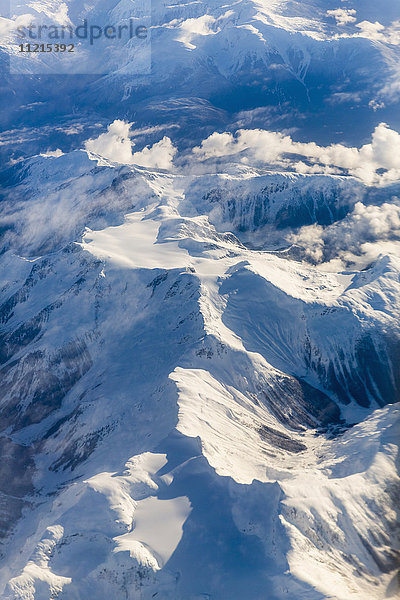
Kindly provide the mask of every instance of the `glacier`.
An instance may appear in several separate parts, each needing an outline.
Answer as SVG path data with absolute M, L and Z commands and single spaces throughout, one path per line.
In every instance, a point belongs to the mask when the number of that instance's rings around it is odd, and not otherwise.
M 1 116 L 0 390 L 0 596 L 6 600 L 151 600 L 380 600 L 398 597 L 400 552 L 398 443 L 400 434 L 400 135 L 398 77 L 400 11 L 395 1 L 308 1 L 152 2 L 152 73 L 128 77 L 116 69 L 136 59 L 128 46 L 116 47 L 102 76 L 8 74 L 6 65 L 14 46 L 9 22 L 29 12 L 57 21 L 66 9 L 72 22 L 97 14 L 118 20 L 130 13 L 128 1 L 106 0 L 93 4 L 41 0 L 2 11 L 0 57 L 5 73 L 0 95 Z

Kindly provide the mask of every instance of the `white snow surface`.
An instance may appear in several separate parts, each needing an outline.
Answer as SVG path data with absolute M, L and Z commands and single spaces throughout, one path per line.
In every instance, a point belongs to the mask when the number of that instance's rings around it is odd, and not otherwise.
M 281 252 L 254 249 L 241 243 L 215 215 L 211 223 L 200 195 L 193 195 L 195 177 L 111 164 L 100 169 L 82 153 L 37 159 L 30 178 L 31 206 L 57 202 L 59 211 L 77 185 L 72 177 L 55 196 L 48 178 L 45 193 L 38 186 L 41 168 L 59 178 L 72 160 L 86 186 L 88 203 L 98 203 L 99 191 L 116 213 L 109 224 L 95 227 L 98 210 L 85 228 L 79 214 L 67 219 L 57 235 L 61 246 L 38 255 L 33 248 L 50 248 L 49 231 L 25 228 L 25 236 L 17 242 L 31 253 L 5 253 L 2 283 L 4 334 L 29 336 L 27 348 L 17 355 L 20 373 L 29 374 L 29 360 L 34 360 L 36 378 L 7 434 L 18 447 L 36 447 L 35 467 L 23 514 L 8 540 L 2 561 L 1 594 L 7 600 L 107 598 L 193 600 L 206 597 L 215 600 L 313 599 L 358 600 L 395 597 L 398 592 L 395 576 L 398 541 L 396 530 L 398 407 L 393 401 L 388 380 L 397 376 L 394 355 L 383 351 L 383 339 L 396 350 L 399 336 L 400 256 L 382 256 L 365 271 L 330 272 L 292 259 Z M 62 400 L 50 411 L 32 395 L 46 383 L 46 370 L 64 389 Z M 14 382 L 6 370 L 4 402 L 12 402 Z M 375 372 L 365 376 L 363 346 L 375 362 Z M 309 176 L 308 184 L 318 190 L 319 177 Z M 7 350 L 12 352 L 13 337 L 7 337 Z
M 280 68 L 306 88 L 305 78 L 314 60 L 326 59 L 334 43 L 338 52 L 352 44 L 361 67 L 368 69 L 371 63 L 379 62 L 383 77 L 376 89 L 370 91 L 372 102 L 390 101 L 398 90 L 398 61 L 400 48 L 398 0 L 382 0 L 379 5 L 372 1 L 348 0 L 343 8 L 343 3 L 323 0 L 243 0 L 224 3 L 218 0 L 183 2 L 153 0 L 151 4 L 143 0 L 135 9 L 139 19 L 149 28 L 153 60 L 151 73 L 158 80 L 166 80 L 179 70 L 196 70 L 201 62 L 209 60 L 222 76 L 226 77 L 259 61 Z M 77 51 L 59 67 L 62 57 L 55 54 L 36 56 L 33 62 L 17 51 L 21 39 L 16 32 L 18 26 L 28 27 L 29 22 L 61 25 L 80 24 L 86 19 L 91 23 L 125 23 L 131 12 L 129 2 L 108 0 L 99 3 L 69 2 L 62 0 L 37 0 L 33 2 L 13 2 L 8 17 L 2 17 L 0 23 L 0 44 L 12 57 L 13 73 L 41 73 L 108 73 L 114 78 L 126 73 L 142 74 L 145 78 L 149 73 L 149 53 L 146 48 L 142 56 L 140 48 L 129 40 L 109 45 L 97 42 L 95 52 L 88 48 L 81 54 Z M 344 25 L 330 13 L 340 10 L 354 11 L 354 20 Z M 125 87 L 124 101 L 134 92 L 135 83 L 128 82 Z
M 398 180 L 386 178 L 378 190 L 332 167 L 341 166 L 341 151 L 360 159 L 357 148 L 365 148 L 375 172 L 397 165 L 398 133 L 380 120 L 381 110 L 396 110 L 399 88 L 399 0 L 232 0 L 153 0 L 151 34 L 153 65 L 150 78 L 120 79 L 136 58 L 132 45 L 97 46 L 96 63 L 109 74 L 76 95 L 93 128 L 78 150 L 58 145 L 6 164 L 13 196 L 1 201 L 0 310 L 0 598 L 7 600 L 378 600 L 398 598 L 399 535 L 400 241 Z M 302 162 L 298 173 L 283 151 L 281 163 L 256 160 L 236 142 L 239 129 L 257 137 L 257 124 L 278 109 L 294 141 L 303 119 L 314 120 L 313 107 L 321 105 L 336 118 L 354 107 L 357 118 L 375 123 L 358 144 L 336 130 L 333 142 L 299 136 L 308 150 L 302 160 L 335 145 L 340 159 L 322 171 Z M 130 15 L 130 0 L 14 2 L 8 16 L 0 18 L 0 45 L 8 54 L 18 52 L 12 28 L 39 16 L 47 23 L 75 23 L 85 18 L 120 23 Z M 119 110 L 113 123 L 97 123 L 99 99 Z M 40 130 L 22 126 L 4 135 L 31 143 Z M 193 149 L 212 136 L 217 150 L 202 161 Z M 368 145 L 373 129 L 388 136 L 373 147 Z M 39 103 L 20 107 L 21 113 L 47 109 Z M 25 102 L 15 81 L 4 84 Z M 75 121 L 68 129 L 80 133 L 86 121 Z M 37 54 L 36 61 L 57 61 L 60 57 Z M 224 146 L 239 152 L 234 162 Z M 70 69 L 81 66 L 77 55 Z

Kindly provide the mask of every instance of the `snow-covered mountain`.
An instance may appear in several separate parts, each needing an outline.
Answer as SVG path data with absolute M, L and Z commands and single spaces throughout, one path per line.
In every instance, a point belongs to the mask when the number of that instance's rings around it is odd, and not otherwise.
M 36 158 L 25 168 L 23 180 L 11 195 L 22 199 L 9 230 L 2 288 L 2 420 L 6 458 L 3 519 L 6 538 L 3 551 L 5 598 L 95 597 L 138 598 L 262 598 L 383 597 L 395 570 L 395 488 L 396 408 L 375 410 L 398 399 L 399 380 L 398 357 L 399 258 L 383 256 L 364 272 L 325 272 L 288 259 L 287 253 L 252 249 L 232 233 L 217 230 L 208 217 L 210 197 L 204 176 L 175 175 L 133 166 L 102 165 L 80 152 L 55 158 Z M 299 203 L 327 198 L 333 212 L 335 198 L 349 196 L 342 178 L 272 175 L 268 178 L 282 209 L 293 206 L 293 186 L 307 189 L 307 194 L 295 193 Z M 232 231 L 256 228 L 249 202 L 247 223 L 232 215 Z M 205 193 L 204 211 L 196 193 L 200 186 Z M 258 183 L 265 194 L 268 175 L 263 175 Z
M 2 118 L 6 128 L 14 130 L 35 123 L 48 142 L 70 145 L 71 137 L 55 129 L 68 117 L 69 131 L 92 119 L 92 123 L 123 118 L 143 124 L 179 125 L 176 135 L 185 144 L 189 127 L 192 140 L 206 136 L 203 131 L 242 126 L 297 130 L 300 139 L 326 143 L 344 139 L 349 143 L 362 143 L 377 121 L 386 122 L 398 130 L 400 126 L 398 100 L 398 70 L 400 45 L 398 0 L 384 0 L 380 2 L 348 0 L 265 1 L 243 0 L 226 4 L 219 1 L 171 2 L 155 0 L 151 3 L 110 0 L 92 3 L 58 1 L 10 3 L 4 1 L 3 13 L 12 18 L 0 20 L 1 48 L 6 51 L 0 54 L 5 75 L 2 91 Z M 76 52 L 67 57 L 59 57 L 63 70 L 57 70 L 56 55 L 38 54 L 33 62 L 17 49 L 21 39 L 15 32 L 17 26 L 32 22 L 80 25 L 85 19 L 90 23 L 124 24 L 132 10 L 141 15 L 149 29 L 152 66 L 140 75 L 138 49 L 125 39 L 117 40 L 108 47 L 99 41 L 88 62 Z M 27 73 L 33 64 L 42 77 L 28 77 Z M 83 62 L 85 67 L 81 76 L 64 75 L 68 70 L 81 72 Z M 26 132 L 14 132 L 13 143 L 21 136 L 26 138 Z M 7 74 L 7 63 L 12 56 L 12 75 Z M 36 144 L 33 154 L 44 147 Z M 26 139 L 21 150 L 26 155 Z
M 153 2 L 151 9 L 152 72 L 123 75 L 116 68 L 136 60 L 128 45 L 109 46 L 97 54 L 106 74 L 20 76 L 6 72 L 1 97 L 5 125 L 1 140 L 6 159 L 2 167 L 0 286 L 0 498 L 0 596 L 6 600 L 152 600 L 381 600 L 399 595 L 398 460 L 400 381 L 400 130 L 397 80 L 400 12 L 396 2 L 251 2 L 247 0 L 228 4 L 213 2 Z M 14 48 L 10 22 L 27 14 L 61 24 L 95 18 L 115 24 L 130 15 L 130 3 L 106 0 L 92 4 L 52 1 L 13 5 L 1 23 L 4 62 Z

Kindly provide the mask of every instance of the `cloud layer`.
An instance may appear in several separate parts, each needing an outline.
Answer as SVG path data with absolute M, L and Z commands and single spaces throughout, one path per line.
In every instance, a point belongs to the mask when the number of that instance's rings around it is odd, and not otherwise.
M 130 130 L 131 124 L 120 120 L 116 120 L 109 125 L 106 132 L 101 134 L 97 138 L 91 139 L 85 142 L 85 149 L 89 152 L 103 157 L 114 162 L 129 164 L 132 160 L 132 142 L 130 138 Z
M 176 149 L 169 138 L 165 136 L 159 141 L 150 146 L 147 146 L 140 151 L 132 153 L 132 149 L 135 145 L 131 137 L 131 123 L 120 120 L 116 120 L 108 126 L 107 131 L 96 138 L 85 141 L 85 150 L 92 154 L 94 154 L 116 163 L 125 164 L 135 164 L 141 166 L 160 169 L 170 169 L 173 165 L 173 159 L 176 153 Z
M 305 143 L 295 142 L 289 135 L 257 129 L 251 130 L 241 129 L 234 134 L 230 133 L 214 133 L 202 142 L 200 146 L 193 149 L 194 155 L 201 160 L 238 156 L 241 162 L 253 161 L 292 169 L 298 172 L 333 173 L 348 173 L 358 178 L 367 184 L 382 184 L 392 182 L 400 179 L 400 134 L 388 127 L 385 123 L 381 123 L 375 129 L 372 135 L 371 142 L 359 148 L 349 147 L 342 144 L 335 144 L 325 147 L 317 145 L 313 142 Z
M 398 255 L 400 248 L 400 199 L 394 198 L 392 203 L 387 202 L 379 206 L 373 205 L 367 206 L 360 202 L 355 205 L 353 212 L 344 219 L 325 228 L 318 225 L 314 225 L 303 227 L 295 234 L 291 234 L 288 239 L 293 244 L 301 248 L 305 259 L 314 264 L 323 264 L 327 270 L 339 270 L 347 268 L 363 268 L 383 254 L 392 252 Z
M 328 10 L 326 15 L 333 17 L 336 21 L 339 26 L 344 26 L 351 23 L 355 23 L 357 21 L 356 14 L 356 10 L 352 9 L 335 9 L 333 10 Z

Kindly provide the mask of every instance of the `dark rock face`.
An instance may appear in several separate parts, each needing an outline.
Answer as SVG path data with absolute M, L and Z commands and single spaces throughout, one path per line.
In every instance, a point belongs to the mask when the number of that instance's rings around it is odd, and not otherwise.
M 273 428 L 263 425 L 258 429 L 260 435 L 263 440 L 269 442 L 273 446 L 287 451 L 291 453 L 298 453 L 303 451 L 307 448 L 305 445 L 293 439 L 289 436 Z
M 292 429 L 297 429 L 301 430 L 305 427 L 324 427 L 341 423 L 340 410 L 337 404 L 326 394 L 317 389 L 306 382 L 296 378 L 282 375 L 271 385 L 262 391 L 262 400 L 268 407 L 280 422 Z
M 8 364 L 0 371 L 1 377 L 0 392 L 3 399 L 0 417 L 0 424 L 2 428 L 12 427 L 14 432 L 30 425 L 41 422 L 54 411 L 60 408 L 63 399 L 81 377 L 87 372 L 91 365 L 91 359 L 85 342 L 71 342 L 54 354 L 49 356 L 44 350 L 36 350 Z
M 3 302 L 0 308 L 0 436 L 0 502 L 0 536 L 5 538 L 11 534 L 24 508 L 32 504 L 35 491 L 32 479 L 35 471 L 35 456 L 51 424 L 51 418 L 61 409 L 64 398 L 93 365 L 84 331 L 70 331 L 71 335 L 53 336 L 56 325 L 54 318 L 60 314 L 67 300 L 74 301 L 81 286 L 83 271 L 87 271 L 89 264 L 75 256 L 77 252 L 65 250 L 51 259 L 46 258 L 35 261 L 28 275 L 17 290 L 7 296 L 7 286 L 2 290 Z M 58 286 L 48 287 L 48 283 L 62 264 L 71 261 L 77 269 L 77 277 L 72 276 L 71 287 L 67 281 L 64 285 L 61 277 Z M 50 425 L 45 427 L 46 419 L 50 419 Z
M 9 295 L 7 287 L 2 291 L 4 299 L 0 307 L 0 415 L 0 430 L 9 428 L 14 434 L 29 426 L 41 423 L 51 414 L 59 409 L 65 396 L 93 364 L 87 344 L 87 329 L 66 331 L 62 336 L 56 334 L 58 329 L 57 320 L 67 304 L 76 302 L 88 272 L 94 267 L 96 272 L 97 263 L 83 258 L 77 246 L 69 245 L 53 257 L 35 260 L 27 276 L 20 286 Z M 64 273 L 65 281 L 63 276 L 55 277 L 59 272 Z M 94 327 L 89 321 L 87 328 Z M 54 286 L 49 281 L 56 282 Z
M 232 225 L 238 232 L 253 231 L 268 224 L 274 225 L 279 229 L 315 224 L 328 225 L 344 218 L 352 209 L 357 201 L 362 199 L 366 193 L 364 186 L 354 180 L 336 177 L 273 174 L 254 178 L 249 186 L 237 181 L 224 181 L 217 178 L 207 185 L 214 185 L 209 191 L 201 196 L 201 206 L 208 205 L 212 211 L 216 211 L 216 219 Z M 194 205 L 197 203 L 194 193 Z
M 375 342 L 370 335 L 365 335 L 357 344 L 354 349 L 354 362 L 352 367 L 350 361 L 345 357 L 343 352 L 338 353 L 337 360 L 330 362 L 327 368 L 319 368 L 323 381 L 327 387 L 333 391 L 343 403 L 347 404 L 353 399 L 362 407 L 370 408 L 372 400 L 382 407 L 388 404 L 397 403 L 400 399 L 400 376 L 399 369 L 400 343 L 392 338 L 387 337 Z
M 31 503 L 25 498 L 33 492 L 34 488 L 32 481 L 35 469 L 33 457 L 34 453 L 33 449 L 16 443 L 7 437 L 0 437 L 0 454 L 1 458 L 0 465 L 0 554 L 2 557 L 1 546 L 1 540 L 9 535 L 12 531 L 16 523 L 21 516 L 24 507 L 28 507 Z

